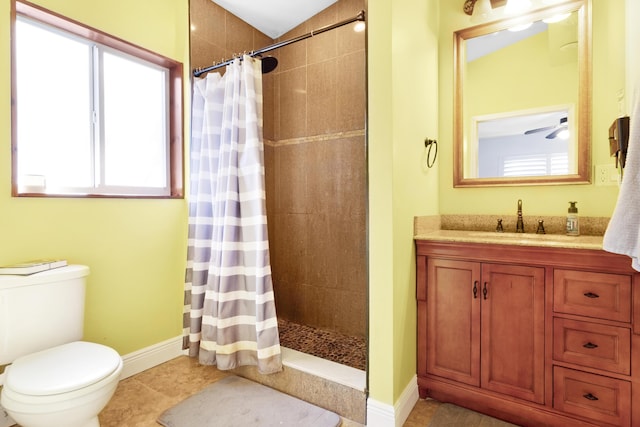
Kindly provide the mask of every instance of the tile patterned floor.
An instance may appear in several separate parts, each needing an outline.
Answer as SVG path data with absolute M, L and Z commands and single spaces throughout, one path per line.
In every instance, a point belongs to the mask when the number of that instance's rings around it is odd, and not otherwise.
M 230 374 L 212 367 L 200 365 L 196 359 L 182 356 L 120 381 L 115 394 L 107 406 L 99 415 L 101 427 L 158 427 L 156 420 L 161 413 L 212 383 Z
M 158 427 L 156 420 L 163 412 L 212 383 L 230 374 L 215 367 L 199 365 L 197 359 L 181 356 L 170 361 L 120 381 L 115 394 L 107 406 L 99 415 L 101 427 Z M 366 369 L 366 347 L 365 340 L 332 333 L 300 325 L 279 322 L 281 344 L 290 348 L 360 369 Z M 426 427 L 441 403 L 430 399 L 420 399 L 414 407 L 403 427 Z M 341 427 L 364 427 L 359 423 L 343 418 Z
M 155 420 L 162 412 L 214 382 L 230 374 L 209 366 L 200 366 L 196 359 L 182 356 L 121 381 L 113 398 L 99 416 L 101 427 L 159 427 Z M 429 400 L 420 400 L 415 406 L 403 427 L 425 427 L 439 403 Z M 341 427 L 361 427 L 361 425 L 352 421 L 343 419 Z
M 357 337 L 345 335 L 340 333 L 316 328 L 291 322 L 283 319 L 278 319 L 278 326 L 281 345 L 301 352 L 319 357 L 358 369 L 362 370 L 366 370 L 366 342 L 364 337 Z
M 199 365 L 196 359 L 185 357 L 180 357 L 121 381 L 115 394 L 108 406 L 100 414 L 101 427 L 136 427 L 157 426 L 156 419 L 162 412 L 205 387 L 229 374 L 214 367 Z M 279 320 L 280 341 L 283 346 L 363 370 L 366 366 L 366 346 L 364 338 L 351 337 L 337 333 Z M 343 425 L 360 425 L 344 420 Z

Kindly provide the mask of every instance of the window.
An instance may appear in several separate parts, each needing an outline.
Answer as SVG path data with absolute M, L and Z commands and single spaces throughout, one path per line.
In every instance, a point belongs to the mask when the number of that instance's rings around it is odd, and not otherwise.
M 509 156 L 504 158 L 502 168 L 502 172 L 499 176 L 506 177 L 533 176 L 558 175 L 569 174 L 568 155 L 564 152 L 559 153 L 537 154 L 514 156 Z
M 182 96 L 182 64 L 25 3 L 16 2 L 16 9 L 12 85 L 13 196 L 183 197 Z

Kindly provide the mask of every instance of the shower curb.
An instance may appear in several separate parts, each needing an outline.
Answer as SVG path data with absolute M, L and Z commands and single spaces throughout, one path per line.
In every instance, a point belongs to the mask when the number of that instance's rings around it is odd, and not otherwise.
M 355 385 L 345 385 L 342 379 L 333 380 L 329 379 L 332 373 L 328 372 L 324 375 L 303 370 L 297 362 L 294 366 L 288 365 L 285 354 L 282 372 L 266 375 L 259 373 L 255 366 L 245 366 L 237 368 L 231 371 L 238 375 L 272 388 L 336 413 L 344 418 L 365 425 L 367 406 L 367 397 L 363 382 L 362 387 Z M 311 358 L 323 361 L 315 356 L 304 355 Z M 364 380 L 364 372 L 360 371 Z

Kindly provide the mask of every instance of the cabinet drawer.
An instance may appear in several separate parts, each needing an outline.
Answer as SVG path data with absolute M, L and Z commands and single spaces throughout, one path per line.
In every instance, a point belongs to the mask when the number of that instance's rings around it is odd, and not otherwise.
M 628 375 L 630 374 L 630 349 L 631 331 L 627 328 L 610 326 L 559 318 L 554 318 L 554 334 L 553 355 L 556 360 Z
M 631 308 L 631 276 L 557 269 L 554 272 L 554 311 L 558 312 L 592 317 L 624 322 L 630 322 Z
M 630 382 L 615 379 L 559 367 L 554 367 L 554 393 L 553 404 L 555 409 L 568 413 L 589 418 L 595 421 L 625 427 L 630 426 L 631 406 L 631 386 Z

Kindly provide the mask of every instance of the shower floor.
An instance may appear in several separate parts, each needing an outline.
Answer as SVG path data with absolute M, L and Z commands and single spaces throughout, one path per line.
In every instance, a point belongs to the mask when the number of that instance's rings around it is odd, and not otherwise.
M 325 330 L 299 324 L 283 319 L 278 319 L 278 324 L 280 339 L 280 344 L 285 347 L 361 370 L 366 370 L 366 343 L 364 338 L 345 335 L 337 332 Z

